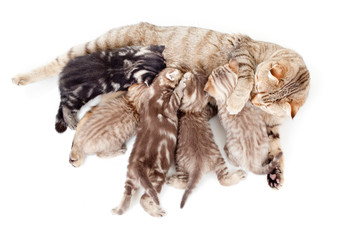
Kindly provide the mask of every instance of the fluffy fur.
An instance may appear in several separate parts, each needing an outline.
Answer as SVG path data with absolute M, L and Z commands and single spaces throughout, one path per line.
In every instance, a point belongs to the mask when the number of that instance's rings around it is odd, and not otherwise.
M 237 83 L 238 64 L 235 60 L 231 60 L 229 64 L 215 69 L 209 77 L 208 83 L 206 84 L 205 89 L 210 95 L 216 99 L 218 110 L 218 114 L 220 121 L 226 132 L 226 140 L 225 151 L 230 162 L 235 166 L 247 169 L 257 174 L 266 174 L 270 172 L 278 165 L 281 155 L 277 156 L 268 164 L 266 164 L 269 150 L 269 138 L 264 120 L 261 114 L 261 110 L 254 106 L 249 101 L 238 115 L 231 115 L 226 109 L 226 102 L 229 94 L 231 94 Z
M 141 204 L 145 211 L 151 215 L 157 217 L 165 216 L 165 212 L 161 207 L 159 201 L 158 196 L 165 181 L 166 174 L 174 160 L 174 152 L 176 147 L 178 122 L 177 111 L 179 107 L 185 86 L 185 82 L 180 80 L 182 73 L 178 70 L 171 68 L 167 68 L 158 75 L 148 90 L 144 93 L 143 98 L 146 99 L 141 106 L 140 111 L 140 123 L 138 128 L 136 140 L 130 156 L 124 195 L 120 204 L 117 208 L 113 209 L 113 213 L 118 214 L 123 214 L 129 207 L 133 193 L 141 186 L 145 189 L 145 193 L 141 197 Z
M 186 79 L 186 87 L 184 91 L 184 95 L 180 109 L 178 141 L 176 155 L 176 174 L 167 179 L 167 183 L 172 186 L 186 189 L 182 199 L 180 207 L 183 207 L 189 195 L 196 186 L 203 175 L 214 170 L 221 185 L 228 186 L 233 185 L 245 178 L 246 174 L 243 170 L 240 170 L 230 173 L 218 147 L 214 140 L 213 134 L 208 121 L 214 115 L 215 111 L 208 103 L 209 96 L 204 91 L 204 86 L 207 80 L 207 76 L 200 72 L 194 71 L 193 73 L 189 72 L 184 75 L 184 79 Z
M 127 92 L 115 92 L 102 95 L 100 104 L 94 107 L 88 112 L 85 115 L 78 124 L 71 150 L 70 157 L 70 162 L 74 167 L 79 167 L 87 154 L 96 154 L 100 157 L 110 157 L 125 153 L 126 151 L 126 141 L 135 134 L 139 120 L 139 103 L 143 92 L 148 88 L 146 84 L 142 83 L 132 85 Z
M 289 113 L 290 116 L 294 116 L 305 101 L 308 93 L 310 76 L 306 66 L 301 56 L 295 52 L 291 50 L 272 43 L 256 41 L 246 36 L 238 34 L 226 34 L 207 29 L 177 26 L 163 27 L 145 23 L 140 23 L 134 25 L 126 26 L 112 29 L 95 40 L 73 47 L 68 51 L 46 65 L 36 68 L 29 72 L 20 74 L 13 78 L 14 84 L 24 85 L 58 74 L 69 60 L 96 51 L 114 49 L 125 46 L 138 45 L 161 44 L 165 46 L 164 56 L 168 65 L 191 70 L 198 68 L 202 69 L 208 76 L 212 70 L 227 63 L 230 58 L 235 58 L 239 63 L 238 85 L 227 100 L 227 110 L 231 113 L 238 113 L 248 100 L 251 90 L 256 97 L 252 103 L 259 105 L 268 114 L 262 113 L 268 126 L 273 126 L 267 129 L 275 136 L 279 135 L 279 126 L 285 117 L 282 113 Z M 268 176 L 270 186 L 278 188 L 283 184 L 283 158 L 281 158 L 279 167 Z M 272 94 L 284 97 L 270 105 L 266 104 Z M 280 148 L 279 138 L 271 142 L 270 152 Z M 260 92 L 253 88 L 255 84 L 273 90 L 268 92 Z M 277 94 L 281 89 L 288 90 L 287 94 Z M 278 80 L 272 81 L 269 72 Z M 270 156 L 274 156 L 278 152 L 271 152 Z
M 102 51 L 75 58 L 67 63 L 60 75 L 59 85 L 61 100 L 57 116 L 56 117 L 56 123 L 55 127 L 58 132 L 64 132 L 67 126 L 74 130 L 78 122 L 77 115 L 78 110 L 86 103 L 93 98 L 104 93 L 126 90 L 134 83 L 146 83 L 150 85 L 155 76 L 165 67 L 165 62 L 162 53 L 165 46 L 156 46 L 142 47 L 137 46 L 133 47 L 126 47 L 111 51 Z

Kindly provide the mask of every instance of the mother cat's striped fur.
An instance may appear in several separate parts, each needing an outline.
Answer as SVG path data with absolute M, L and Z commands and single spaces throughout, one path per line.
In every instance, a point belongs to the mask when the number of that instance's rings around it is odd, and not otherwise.
M 270 91 L 257 94 L 256 102 L 266 111 L 270 113 L 267 117 L 269 122 L 272 114 L 276 115 L 276 109 L 281 116 L 281 108 L 293 116 L 303 104 L 307 96 L 309 84 L 309 73 L 301 56 L 295 52 L 275 44 L 257 41 L 243 35 L 233 34 L 226 34 L 210 30 L 192 27 L 183 27 L 179 26 L 165 27 L 156 26 L 146 23 L 141 23 L 134 25 L 112 29 L 95 40 L 73 47 L 67 52 L 61 55 L 48 64 L 26 73 L 15 76 L 12 81 L 19 85 L 23 85 L 40 80 L 59 73 L 69 60 L 76 57 L 100 50 L 113 49 L 133 45 L 165 44 L 164 56 L 168 66 L 180 67 L 190 71 L 196 68 L 203 69 L 208 76 L 215 67 L 226 64 L 231 57 L 236 59 L 239 63 L 239 79 L 235 90 L 227 102 L 227 110 L 232 113 L 238 113 L 246 103 L 252 90 L 257 93 L 260 88 L 254 88 L 255 74 L 259 77 L 256 82 L 265 89 Z M 277 108 L 268 105 L 271 93 L 283 98 L 275 98 Z M 272 131 L 274 136 L 278 135 L 278 123 L 272 119 L 273 126 Z M 281 89 L 289 90 L 284 95 L 276 94 Z M 286 84 L 291 86 L 285 88 Z

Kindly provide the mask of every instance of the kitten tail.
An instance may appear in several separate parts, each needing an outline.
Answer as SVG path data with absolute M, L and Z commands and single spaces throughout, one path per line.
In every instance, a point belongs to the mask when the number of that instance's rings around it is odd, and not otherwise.
M 67 127 L 67 125 L 65 121 L 64 120 L 63 115 L 62 106 L 60 103 L 59 107 L 58 112 L 56 116 L 55 128 L 58 133 L 62 133 L 66 131 Z
M 283 153 L 281 152 L 279 152 L 274 158 L 271 162 L 266 165 L 262 167 L 258 167 L 251 165 L 250 164 L 250 169 L 253 173 L 258 174 L 267 174 L 271 172 L 279 165 L 281 157 L 282 157 Z
M 199 169 L 198 168 L 189 176 L 189 180 L 183 196 L 181 201 L 180 208 L 183 208 L 188 197 L 191 193 L 194 188 L 195 188 L 201 177 L 201 173 Z
M 139 163 L 137 166 L 136 170 L 138 175 L 140 179 L 140 182 L 143 187 L 148 195 L 152 198 L 155 203 L 155 204 L 160 205 L 156 190 L 154 188 L 148 177 L 147 173 L 147 169 L 143 164 Z

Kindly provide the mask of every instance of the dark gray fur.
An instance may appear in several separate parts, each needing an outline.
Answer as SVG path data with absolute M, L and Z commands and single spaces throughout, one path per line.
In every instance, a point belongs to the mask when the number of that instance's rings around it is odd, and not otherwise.
M 56 116 L 56 122 L 55 127 L 57 132 L 64 132 L 68 126 L 74 130 L 78 122 L 77 117 L 77 113 L 80 108 L 90 100 L 101 94 L 116 91 L 127 90 L 132 84 L 146 82 L 149 86 L 157 74 L 166 67 L 165 61 L 162 55 L 165 46 L 153 45 L 144 47 L 136 46 L 126 47 L 111 51 L 101 51 L 75 58 L 68 62 L 60 74 L 59 85 L 61 100 L 58 112 Z

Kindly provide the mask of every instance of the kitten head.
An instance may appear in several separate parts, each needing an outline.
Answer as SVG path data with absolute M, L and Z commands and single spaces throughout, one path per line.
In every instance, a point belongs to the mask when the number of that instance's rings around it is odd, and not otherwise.
M 181 103 L 180 110 L 184 112 L 201 112 L 205 107 L 208 103 L 209 97 L 204 91 L 204 87 L 207 81 L 207 76 L 201 72 L 197 71 L 192 71 L 194 72 L 189 72 L 184 74 L 183 79 L 185 79 L 185 82 L 186 86 L 184 90 L 184 96 Z
M 160 72 L 156 77 L 154 80 L 153 84 L 154 86 L 158 86 L 162 88 L 166 87 L 171 88 L 175 88 L 179 82 L 183 75 L 181 71 L 177 69 L 173 68 L 166 68 Z
M 299 108 L 302 106 L 306 99 L 308 94 L 310 76 L 305 64 L 300 56 L 291 50 L 287 49 L 282 49 L 275 52 L 270 59 L 258 65 L 256 70 L 255 79 L 255 86 L 251 95 L 253 104 L 260 107 L 262 110 L 266 111 L 266 107 L 274 103 L 281 103 L 286 108 L 289 115 L 293 118 L 296 114 Z
M 223 66 L 221 66 L 213 70 L 209 77 L 204 89 L 208 94 L 214 98 L 219 106 L 224 105 L 229 97 L 232 93 L 237 83 L 238 79 L 238 74 L 239 66 L 237 60 L 231 59 L 229 63 Z
M 113 54 L 118 57 L 113 57 L 110 63 L 111 66 L 115 66 L 119 65 L 119 61 L 124 63 L 121 70 L 125 72 L 125 76 L 129 79 L 128 81 L 132 83 L 147 83 L 147 85 L 150 85 L 157 74 L 166 67 L 165 59 L 162 54 L 165 48 L 163 45 L 152 45 L 148 46 L 128 46 L 117 50 L 117 54 Z

